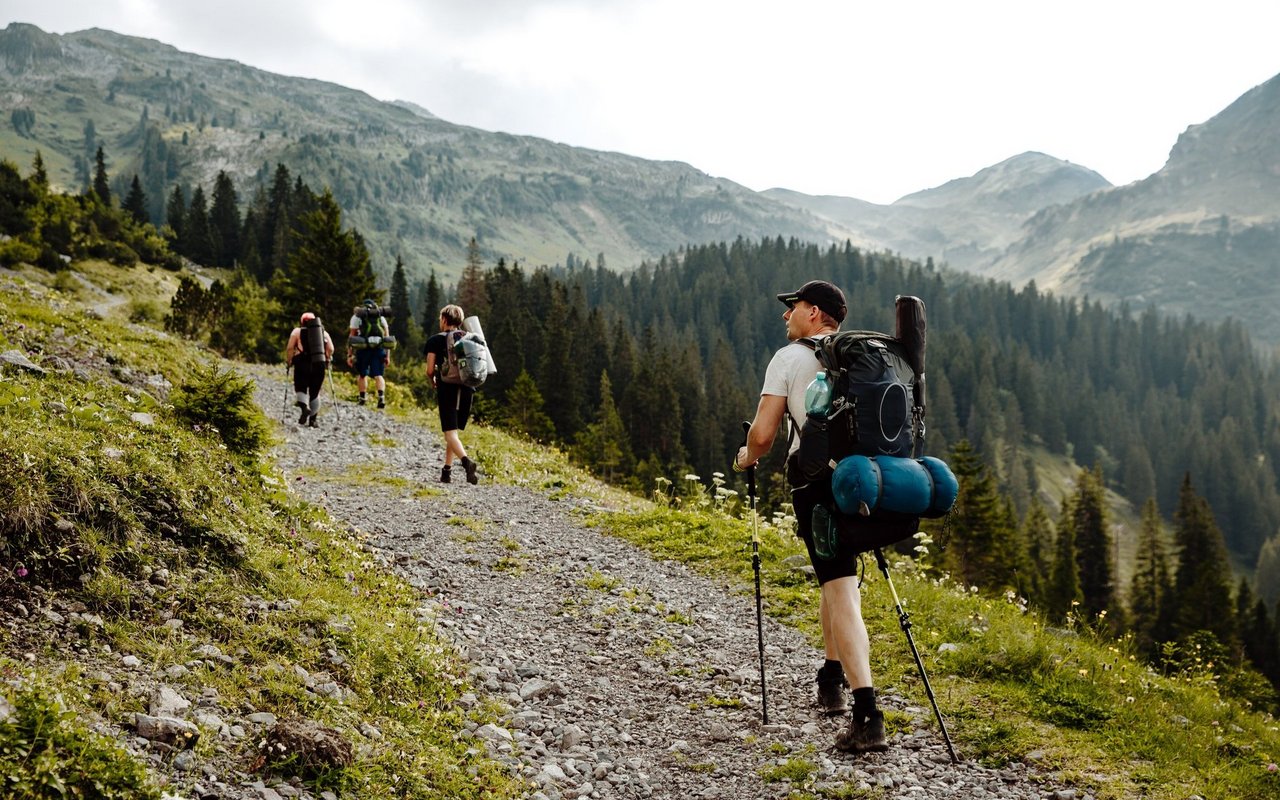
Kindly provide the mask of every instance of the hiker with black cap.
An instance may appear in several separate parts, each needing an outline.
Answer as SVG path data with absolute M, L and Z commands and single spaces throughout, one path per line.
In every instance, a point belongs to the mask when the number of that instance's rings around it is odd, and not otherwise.
M 353 352 L 349 347 L 347 354 L 347 366 L 354 366 L 357 375 L 358 403 L 364 405 L 366 401 L 368 378 L 373 376 L 377 393 L 377 409 L 385 408 L 385 386 L 384 371 L 390 360 L 390 352 L 385 346 L 364 347 Z M 364 299 L 363 308 L 356 309 L 357 313 L 352 316 L 349 323 L 350 337 L 364 337 L 365 340 L 376 337 L 389 337 L 389 326 L 378 305 L 371 299 Z
M 462 383 L 459 377 L 457 358 L 450 358 L 449 349 L 464 332 L 462 327 L 465 316 L 463 308 L 450 303 L 441 309 L 439 320 L 440 331 L 429 337 L 424 346 L 425 370 L 428 378 L 437 392 L 437 402 L 442 431 L 446 446 L 440 482 L 451 483 L 452 462 L 456 456 L 464 469 L 466 480 L 471 484 L 478 483 L 477 464 L 469 458 L 460 438 L 460 432 L 465 428 L 469 418 L 475 389 Z
M 833 717 L 849 710 L 842 688 L 852 686 L 853 711 L 849 725 L 836 736 L 837 748 L 855 753 L 887 749 L 882 713 L 877 709 L 869 658 L 869 638 L 862 615 L 855 552 L 836 552 L 833 558 L 819 558 L 815 550 L 812 533 L 811 506 L 792 460 L 799 446 L 799 426 L 806 419 L 805 392 L 820 370 L 813 341 L 837 332 L 848 311 L 842 290 L 827 281 L 813 280 L 794 291 L 776 295 L 787 307 L 784 315 L 788 344 L 776 352 L 767 368 L 759 403 L 744 446 L 736 454 L 733 466 L 736 472 L 749 468 L 771 449 L 783 417 L 789 417 L 793 434 L 789 436 L 788 471 L 800 537 L 804 540 L 820 587 L 819 613 L 826 659 L 817 676 L 817 700 L 821 711 Z
M 299 325 L 292 330 L 286 346 L 285 360 L 292 367 L 296 406 L 301 410 L 298 423 L 318 428 L 317 417 L 320 407 L 320 393 L 334 350 L 334 346 L 330 336 L 314 313 L 306 312 L 301 315 Z

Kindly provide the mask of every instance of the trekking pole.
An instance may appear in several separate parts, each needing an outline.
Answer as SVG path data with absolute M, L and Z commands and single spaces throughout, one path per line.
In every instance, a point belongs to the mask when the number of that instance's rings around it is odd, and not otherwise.
M 288 419 L 288 412 L 290 388 L 290 373 L 291 365 L 286 362 L 286 377 L 284 401 L 282 411 L 282 423 L 287 423 Z
M 754 575 L 759 666 L 762 701 L 762 720 L 764 725 L 769 725 L 768 714 L 762 615 L 761 574 L 761 562 L 759 552 L 759 541 L 757 517 L 756 469 L 753 465 L 746 470 L 748 485 L 748 493 L 752 525 L 752 563 Z M 750 422 L 743 421 L 744 435 L 750 430 Z
M 960 763 L 954 749 L 920 655 L 911 633 L 911 623 L 909 617 L 900 600 L 890 576 L 887 562 L 880 548 L 875 548 L 874 553 L 878 567 L 886 578 L 899 618 L 900 626 L 906 636 L 911 651 L 925 687 L 926 693 L 931 703 L 953 765 Z

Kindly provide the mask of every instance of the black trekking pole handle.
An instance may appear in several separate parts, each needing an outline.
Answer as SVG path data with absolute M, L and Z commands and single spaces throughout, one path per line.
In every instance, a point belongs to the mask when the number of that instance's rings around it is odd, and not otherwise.
M 754 575 L 757 631 L 760 679 L 762 702 L 762 721 L 764 725 L 769 725 L 768 714 L 764 645 L 763 640 L 761 578 L 761 564 L 759 552 L 759 541 L 757 517 L 756 468 L 754 464 L 746 469 L 752 526 L 752 563 Z M 750 430 L 751 423 L 744 420 L 743 425 L 745 447 Z

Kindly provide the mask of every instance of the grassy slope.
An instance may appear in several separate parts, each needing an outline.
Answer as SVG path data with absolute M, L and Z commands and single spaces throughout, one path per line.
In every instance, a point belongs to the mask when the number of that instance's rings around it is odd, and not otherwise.
M 246 705 L 281 717 L 302 716 L 343 731 L 358 749 L 355 766 L 311 777 L 312 788 L 334 787 L 361 797 L 513 797 L 520 791 L 505 768 L 476 753 L 457 732 L 470 718 L 492 722 L 495 710 L 485 704 L 468 712 L 454 701 L 467 687 L 463 665 L 435 635 L 431 616 L 415 591 L 367 559 L 360 535 L 290 498 L 275 470 L 228 455 L 214 432 L 187 427 L 137 379 L 159 372 L 177 383 L 185 363 L 208 356 L 120 318 L 164 292 L 171 275 L 88 266 L 90 277 L 109 269 L 117 288 L 137 293 L 100 320 L 45 284 L 58 283 L 96 304 L 97 293 L 61 277 L 31 271 L 0 295 L 0 350 L 22 349 L 51 366 L 59 357 L 81 366 L 83 373 L 55 372 L 39 377 L 6 369 L 0 376 L 0 483 L 15 490 L 0 498 L 0 522 L 6 532 L 0 594 L 35 608 L 77 609 L 103 622 L 78 624 L 79 642 L 48 637 L 35 625 L 7 624 L 0 628 L 0 669 L 7 678 L 0 710 L 13 706 L 18 724 L 0 727 L 0 775 L 9 779 L 6 797 L 56 797 L 50 786 L 98 781 L 104 797 L 155 797 L 157 788 L 143 786 L 128 755 L 86 729 L 94 719 L 127 729 L 146 699 L 110 687 L 101 668 L 119 670 L 119 654 L 130 654 L 155 667 L 197 663 L 188 675 L 170 681 L 191 698 L 212 687 L 232 715 Z M 352 693 L 339 704 L 309 693 L 294 667 L 330 674 Z M 237 660 L 235 669 L 204 666 L 196 649 L 211 643 Z M 254 736 L 235 744 L 234 768 L 247 772 L 257 754 Z M 354 730 L 365 722 L 384 734 L 375 747 Z M 200 759 L 219 758 L 207 736 L 196 748 Z M 163 625 L 171 615 L 184 620 L 178 631 Z M 138 411 L 153 415 L 153 425 L 134 421 Z M 264 774 L 288 776 L 287 767 Z
M 43 394 L 20 409 L 1 399 L 5 430 L 23 429 L 39 435 L 0 438 L 3 449 L 85 467 L 87 483 L 105 468 L 100 455 L 107 440 L 130 452 L 130 467 L 142 475 L 132 483 L 118 477 L 104 488 L 130 500 L 137 483 L 159 484 L 185 515 L 192 501 L 155 451 L 174 447 L 192 465 L 208 459 L 208 479 L 236 501 L 225 526 L 209 533 L 242 543 L 243 558 L 229 563 L 161 539 L 128 549 L 139 564 L 124 560 L 116 581 L 131 581 L 129 570 L 164 561 L 180 574 L 160 599 L 186 607 L 189 630 L 229 651 L 242 647 L 254 672 L 201 675 L 200 680 L 216 681 L 222 696 L 286 712 L 299 711 L 340 727 L 359 713 L 420 759 L 426 780 L 450 781 L 449 759 L 463 757 L 448 735 L 461 721 L 449 702 L 464 686 L 449 652 L 414 618 L 415 598 L 401 583 L 361 559 L 357 537 L 338 530 L 320 514 L 294 504 L 272 484 L 272 472 L 217 474 L 225 459 L 209 441 L 165 422 L 163 406 L 139 399 L 162 418 L 155 431 L 128 433 L 91 419 L 102 411 L 117 415 L 136 406 L 121 390 L 102 390 L 91 400 L 68 378 L 12 380 L 6 372 L 2 396 Z M 1029 757 L 1101 797 L 1204 797 L 1267 798 L 1280 795 L 1280 774 L 1267 769 L 1280 755 L 1280 731 L 1275 720 L 1218 699 L 1212 664 L 1193 674 L 1162 677 L 1134 662 L 1125 644 L 1095 638 L 1082 621 L 1067 630 L 1051 628 L 1006 600 L 978 597 L 938 580 L 908 561 L 895 569 L 895 582 L 913 617 L 915 635 L 961 756 L 996 763 Z M 486 471 L 545 491 L 593 494 L 602 509 L 592 521 L 664 558 L 675 558 L 748 587 L 750 578 L 749 526 L 690 487 L 681 487 L 683 511 L 637 500 L 601 487 L 566 464 L 562 456 L 477 427 L 476 449 L 487 454 Z M 0 350 L 41 340 L 58 324 L 70 333 L 105 343 L 129 364 L 152 365 L 173 376 L 187 350 L 147 333 L 93 320 L 70 310 L 51 314 L 48 302 L 26 304 L 6 297 L 0 307 Z M 802 552 L 792 535 L 768 524 L 761 531 L 768 613 L 804 630 L 817 643 L 815 587 L 783 561 Z M 873 638 L 873 667 L 881 685 L 897 688 L 927 704 L 882 578 L 869 562 L 864 604 Z M 355 667 L 345 678 L 358 694 L 350 708 L 334 709 L 315 702 L 284 672 L 267 669 L 269 664 L 315 666 L 323 648 L 334 642 L 328 622 L 350 616 L 357 634 L 338 637 Z M 181 658 L 194 644 L 153 632 L 160 600 L 139 601 L 125 613 L 114 607 L 111 580 L 86 592 L 86 603 L 115 615 L 99 638 L 114 643 L 133 642 L 148 659 Z M 45 649 L 34 668 L 8 662 L 6 671 L 32 675 L 65 691 L 81 685 L 75 668 L 50 678 L 66 653 Z M 382 796 L 394 766 L 373 758 L 339 779 L 364 787 L 366 797 Z M 76 707 L 119 721 L 131 708 L 93 685 Z M 246 614 L 238 599 L 247 595 L 298 600 L 300 605 L 262 620 Z M 511 793 L 514 787 L 488 761 L 472 760 L 487 784 L 459 796 Z M 56 493 L 45 492 L 26 503 L 40 514 L 68 514 Z M 55 395 L 74 408 L 67 422 L 43 411 L 43 403 Z M 117 564 L 121 542 L 99 541 L 105 564 Z M 420 409 L 392 408 L 399 414 L 430 422 Z M 150 273 L 130 273 L 143 293 Z M 940 654 L 943 642 L 958 647 Z

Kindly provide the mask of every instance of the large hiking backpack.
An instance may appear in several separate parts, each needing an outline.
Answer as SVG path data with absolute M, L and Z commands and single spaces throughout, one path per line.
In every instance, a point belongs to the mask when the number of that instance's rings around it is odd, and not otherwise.
M 490 354 L 484 339 L 478 334 L 459 329 L 446 332 L 445 347 L 446 356 L 440 368 L 440 380 L 447 383 L 457 384 L 475 388 L 483 384 L 490 371 Z
M 798 513 L 811 513 L 813 539 L 819 558 L 835 552 L 836 539 L 847 539 L 858 552 L 894 543 L 915 533 L 919 517 L 939 517 L 951 510 L 959 487 L 947 464 L 935 458 L 915 458 L 924 438 L 925 386 L 925 331 L 924 304 L 916 297 L 898 297 L 896 304 L 895 336 L 865 330 L 841 332 L 810 342 L 832 388 L 832 401 L 826 414 L 808 414 L 800 429 L 800 443 L 789 469 Z
M 360 320 L 359 334 L 349 336 L 348 347 L 353 350 L 379 349 L 388 350 L 394 349 L 397 344 L 396 337 L 389 334 L 385 318 L 392 313 L 390 307 L 357 306 L 352 314 Z
M 323 363 L 327 361 L 324 329 L 320 319 L 313 316 L 301 325 L 300 337 L 304 355 L 311 364 Z

